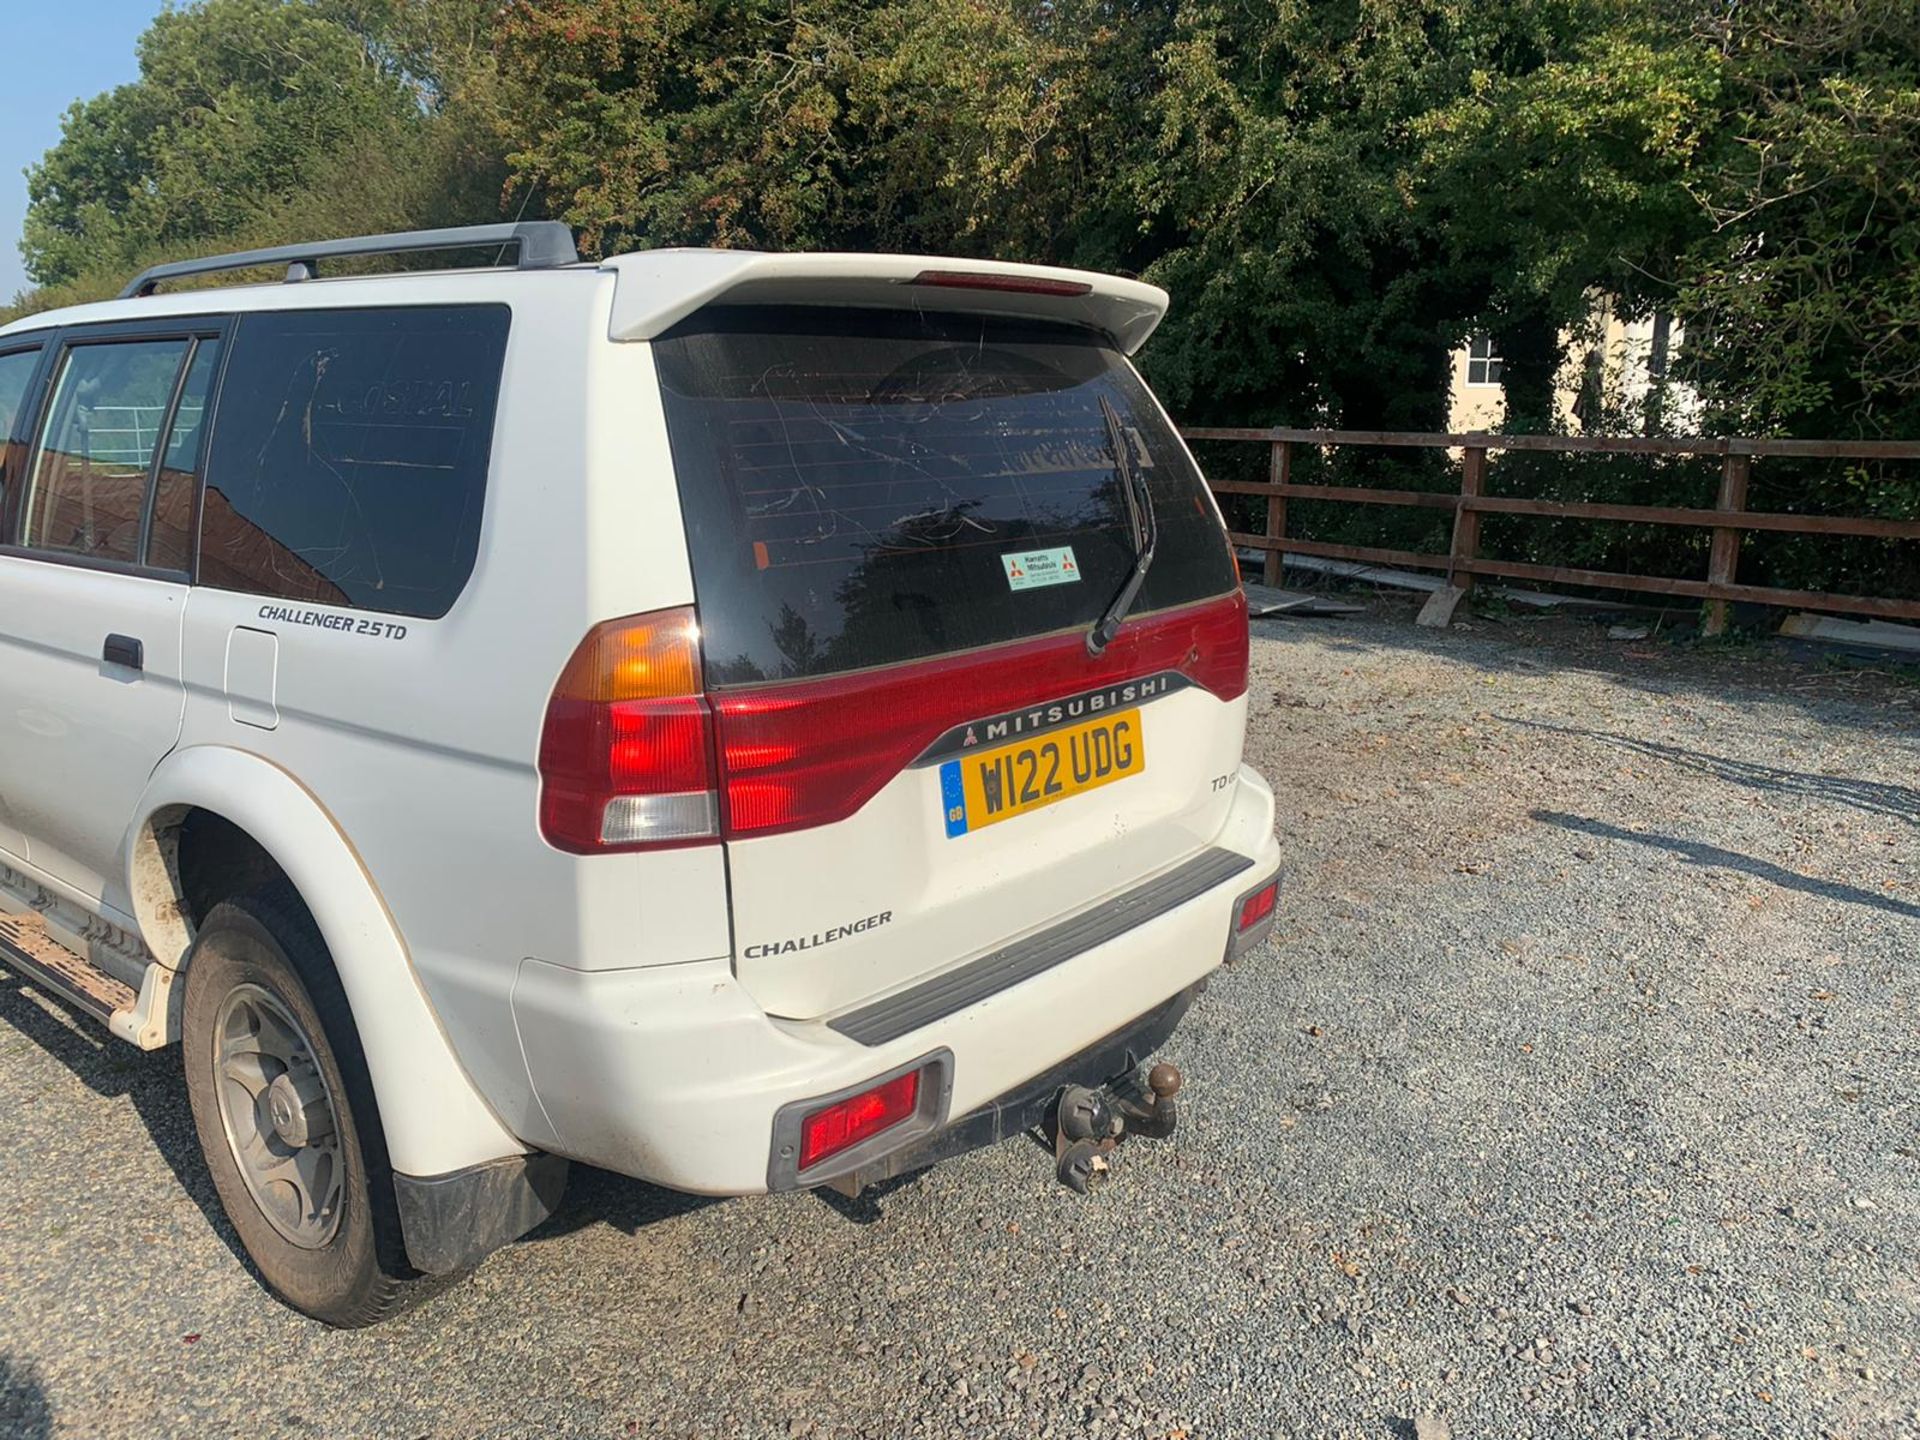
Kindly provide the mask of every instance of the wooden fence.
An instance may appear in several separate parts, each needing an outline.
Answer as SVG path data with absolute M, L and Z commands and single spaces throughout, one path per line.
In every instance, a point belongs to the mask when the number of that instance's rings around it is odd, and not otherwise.
M 1266 551 L 1264 580 L 1278 586 L 1284 553 L 1445 572 L 1449 583 L 1465 591 L 1478 575 L 1541 583 L 1620 589 L 1699 599 L 1707 603 L 1706 634 L 1724 632 L 1729 602 L 1737 601 L 1920 621 L 1920 600 L 1836 594 L 1738 583 L 1737 573 L 1742 537 L 1747 531 L 1920 540 L 1920 520 L 1754 512 L 1745 509 L 1751 468 L 1760 457 L 1920 460 L 1920 442 L 1582 437 L 1191 427 L 1181 430 L 1188 440 L 1247 442 L 1271 446 L 1269 482 L 1211 481 L 1216 494 L 1262 496 L 1268 501 L 1265 534 L 1233 533 L 1237 544 Z M 1488 495 L 1488 453 L 1495 450 L 1721 457 L 1717 503 L 1712 510 L 1647 505 L 1569 502 Z M 1712 535 L 1705 581 L 1488 559 L 1479 554 L 1481 517 L 1489 513 L 1708 528 Z M 1442 509 L 1453 512 L 1452 545 L 1445 555 L 1311 540 L 1287 535 L 1287 504 L 1290 499 Z M 1292 479 L 1295 450 L 1300 447 L 1376 446 L 1456 450 L 1462 455 L 1458 494 L 1297 483 Z

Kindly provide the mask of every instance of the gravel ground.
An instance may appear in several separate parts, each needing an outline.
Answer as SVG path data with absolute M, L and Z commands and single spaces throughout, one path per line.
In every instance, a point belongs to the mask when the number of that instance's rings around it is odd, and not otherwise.
M 1292 866 L 1280 934 L 1216 980 L 1169 1047 L 1188 1074 L 1185 1126 L 1172 1143 L 1123 1148 L 1109 1183 L 1085 1200 L 1055 1187 L 1041 1151 L 1023 1142 L 958 1159 L 855 1206 L 806 1196 L 708 1203 L 581 1171 L 563 1216 L 430 1306 L 373 1333 L 333 1334 L 281 1308 L 251 1281 L 200 1172 L 175 1056 L 129 1052 L 10 980 L 0 981 L 0 1430 L 8 1435 L 735 1436 L 1642 1437 L 1920 1436 L 1920 689 L 1750 656 L 1620 644 L 1562 622 L 1479 621 L 1444 635 L 1414 629 L 1405 605 L 1383 601 L 1356 619 L 1257 624 L 1250 758 L 1274 780 Z

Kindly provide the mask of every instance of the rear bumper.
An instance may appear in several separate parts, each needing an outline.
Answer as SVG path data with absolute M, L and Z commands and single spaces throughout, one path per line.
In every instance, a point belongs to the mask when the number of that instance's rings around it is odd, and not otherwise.
M 1205 982 L 1188 987 L 1133 1022 L 914 1144 L 904 1145 L 846 1174 L 853 1191 L 1043 1127 L 1062 1088 L 1071 1083 L 1097 1085 L 1135 1069 L 1167 1042 Z
M 943 1051 L 951 1057 L 941 1113 L 908 1139 L 925 1164 L 947 1145 L 988 1143 L 955 1134 L 954 1115 L 973 1133 L 1020 1121 L 1019 1099 L 1061 1064 L 1158 1016 L 1221 963 L 1240 897 L 1279 869 L 1271 792 L 1253 771 L 1242 768 L 1230 820 L 1214 846 L 1246 861 L 1204 888 L 1048 966 L 1016 970 L 1000 987 L 900 1009 L 916 1023 L 855 1026 L 870 1044 L 842 1031 L 846 1015 L 803 1023 L 770 1018 L 734 977 L 726 961 L 615 971 L 580 971 L 535 960 L 522 962 L 511 1001 L 530 1079 L 551 1134 L 523 1139 L 577 1159 L 685 1191 L 745 1195 L 820 1181 L 815 1175 L 782 1175 L 776 1164 L 775 1123 L 782 1109 L 854 1087 Z M 879 1146 L 861 1159 L 861 1173 L 894 1159 Z M 999 1119 L 982 1120 L 977 1112 L 998 1108 Z

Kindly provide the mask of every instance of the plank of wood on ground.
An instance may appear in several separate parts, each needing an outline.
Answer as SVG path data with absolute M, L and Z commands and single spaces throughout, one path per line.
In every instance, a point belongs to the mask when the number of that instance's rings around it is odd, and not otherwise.
M 1281 589 L 1251 582 L 1244 585 L 1250 616 L 1254 618 L 1267 618 L 1283 614 L 1301 617 L 1322 617 L 1361 613 L 1365 606 L 1325 595 Z

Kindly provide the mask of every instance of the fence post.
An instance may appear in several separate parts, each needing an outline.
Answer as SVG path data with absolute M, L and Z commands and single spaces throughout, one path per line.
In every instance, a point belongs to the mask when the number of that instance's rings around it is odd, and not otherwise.
M 1477 558 L 1481 518 L 1480 513 L 1463 503 L 1456 510 L 1447 577 L 1450 584 L 1463 592 L 1474 588 L 1475 577 L 1472 572 L 1457 569 L 1460 561 L 1470 562 Z M 1460 493 L 1463 500 L 1483 496 L 1485 487 L 1487 450 L 1485 446 L 1469 446 L 1463 452 Z
M 1746 509 L 1751 460 L 1748 455 L 1729 451 L 1724 455 L 1722 475 L 1715 509 L 1720 512 L 1738 514 Z M 1735 581 L 1743 533 L 1739 528 L 1717 527 L 1712 531 L 1708 575 L 1709 584 L 1728 585 Z M 1728 625 L 1730 605 L 1725 599 L 1711 599 L 1707 602 L 1703 632 L 1704 636 L 1715 637 L 1724 634 Z
M 1267 500 L 1266 535 L 1270 542 L 1282 540 L 1286 532 L 1286 497 L 1279 495 L 1270 495 Z M 1289 441 L 1274 441 L 1271 448 L 1270 469 L 1271 484 L 1282 485 L 1289 483 L 1292 447 Z M 1279 588 L 1283 583 L 1283 554 L 1278 548 L 1269 548 L 1264 552 L 1263 583 L 1269 587 Z

